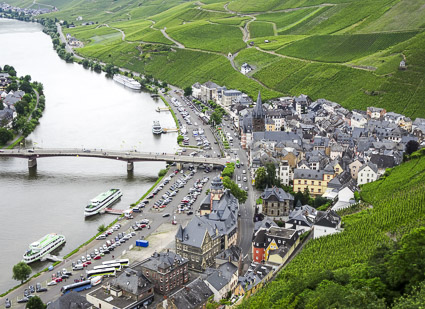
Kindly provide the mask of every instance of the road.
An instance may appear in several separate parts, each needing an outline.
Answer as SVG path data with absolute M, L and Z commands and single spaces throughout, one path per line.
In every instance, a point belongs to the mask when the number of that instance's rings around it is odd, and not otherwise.
M 236 183 L 240 184 L 243 189 L 248 188 L 248 197 L 246 202 L 240 205 L 239 232 L 239 245 L 242 249 L 244 256 L 251 257 L 251 245 L 254 226 L 253 219 L 255 203 L 256 203 L 255 193 L 255 189 L 252 185 L 252 181 L 248 166 L 248 158 L 245 150 L 240 147 L 240 140 L 236 129 L 231 120 L 223 120 L 221 128 L 225 134 L 229 133 L 234 139 L 233 143 L 230 143 L 231 148 L 229 150 L 225 150 L 225 159 L 234 162 L 238 159 L 240 160 L 241 164 L 240 168 L 235 168 L 235 171 L 233 179 Z M 202 120 L 197 116 L 196 111 L 199 113 L 196 108 L 192 109 L 188 105 L 186 100 L 181 95 L 181 91 L 177 88 L 172 87 L 171 96 L 177 99 L 185 108 L 191 116 L 193 125 L 187 125 L 178 111 L 175 112 L 179 120 L 188 127 L 189 133 L 193 127 L 202 127 L 206 133 L 207 138 L 210 142 L 216 139 L 211 126 L 203 124 Z M 220 148 L 218 144 L 211 143 L 213 149 L 205 152 L 213 157 L 220 153 Z M 244 177 L 247 177 L 247 182 L 243 181 Z M 192 138 L 190 133 L 190 141 L 192 144 Z M 170 106 L 174 107 L 170 100 Z M 221 143 L 220 139 L 216 140 Z M 244 169 L 247 174 L 243 173 Z M 249 263 L 248 258 L 246 263 Z M 225 148 L 221 145 L 223 150 Z

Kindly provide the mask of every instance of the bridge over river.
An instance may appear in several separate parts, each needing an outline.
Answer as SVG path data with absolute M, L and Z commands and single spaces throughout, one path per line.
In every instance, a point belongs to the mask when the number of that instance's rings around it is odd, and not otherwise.
M 131 172 L 134 168 L 134 162 L 143 161 L 156 161 L 175 162 L 179 165 L 183 163 L 202 164 L 210 164 L 218 166 L 225 166 L 228 161 L 227 159 L 219 158 L 209 158 L 196 156 L 164 153 L 130 151 L 123 151 L 99 149 L 62 149 L 58 148 L 54 149 L 37 148 L 33 149 L 0 149 L 0 157 L 11 157 L 28 159 L 28 167 L 31 168 L 37 166 L 37 159 L 49 157 L 87 157 L 94 158 L 118 160 L 127 162 L 127 170 Z

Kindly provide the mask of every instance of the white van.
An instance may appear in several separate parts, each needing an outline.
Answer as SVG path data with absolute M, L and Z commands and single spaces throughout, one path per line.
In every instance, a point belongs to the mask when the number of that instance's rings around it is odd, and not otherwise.
M 73 271 L 81 270 L 85 267 L 81 264 L 78 264 L 73 267 Z

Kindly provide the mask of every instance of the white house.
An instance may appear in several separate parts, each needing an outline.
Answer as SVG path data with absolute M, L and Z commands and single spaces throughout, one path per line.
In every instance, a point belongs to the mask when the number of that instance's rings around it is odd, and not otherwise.
M 278 175 L 279 179 L 283 185 L 288 186 L 289 186 L 291 180 L 293 180 L 293 173 L 292 169 L 287 160 L 284 160 L 280 162 L 279 166 L 279 170 Z
M 354 198 L 354 191 L 347 186 L 337 192 L 339 193 L 337 194 L 338 200 L 332 208 L 333 211 L 337 211 L 348 207 L 355 203 Z
M 201 84 L 198 82 L 192 85 L 192 96 L 197 99 L 201 99 Z
M 223 298 L 225 298 L 228 292 L 235 289 L 238 282 L 238 269 L 235 265 L 230 262 L 227 262 L 222 264 L 216 269 L 212 271 L 204 281 L 205 283 L 211 290 L 214 294 L 214 301 L 219 302 Z
M 241 67 L 241 73 L 245 75 L 251 71 L 252 71 L 252 67 L 248 64 L 247 63 L 243 63 Z
M 342 230 L 340 228 L 341 222 L 341 218 L 335 211 L 331 210 L 318 214 L 316 221 L 314 225 L 314 239 L 324 236 L 330 235 L 333 234 L 338 233 Z
M 357 184 L 359 185 L 375 181 L 378 177 L 378 169 L 377 165 L 370 162 L 368 162 L 361 167 L 358 172 Z
M 351 120 L 350 118 L 351 127 L 356 128 L 364 128 L 364 127 L 367 123 L 367 118 L 363 115 L 362 114 L 355 111 L 352 112 Z

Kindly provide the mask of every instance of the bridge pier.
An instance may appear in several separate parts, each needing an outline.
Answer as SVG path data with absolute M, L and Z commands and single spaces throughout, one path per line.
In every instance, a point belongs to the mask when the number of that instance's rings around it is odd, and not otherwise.
M 129 161 L 128 163 L 127 161 L 127 171 L 129 172 L 134 170 L 134 163 Z
M 177 164 L 176 162 L 176 168 L 180 170 L 183 168 L 183 163 L 178 162 Z
M 37 161 L 35 157 L 33 158 L 29 158 L 28 161 L 28 168 L 32 168 L 36 166 L 37 165 Z

